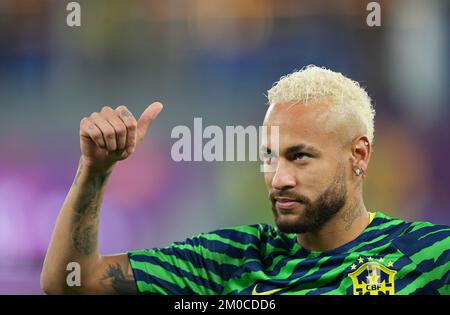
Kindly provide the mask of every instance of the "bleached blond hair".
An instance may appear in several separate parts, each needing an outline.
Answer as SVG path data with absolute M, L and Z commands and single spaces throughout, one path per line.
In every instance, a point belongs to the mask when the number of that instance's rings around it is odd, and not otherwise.
M 281 102 L 300 102 L 306 105 L 316 100 L 322 99 L 326 99 L 330 105 L 329 110 L 338 113 L 344 120 L 344 124 L 350 124 L 350 128 L 355 129 L 367 136 L 370 142 L 373 143 L 374 133 L 374 123 L 375 111 L 370 97 L 363 87 L 357 82 L 346 77 L 341 73 L 313 65 L 309 65 L 301 69 L 283 77 L 268 90 L 268 97 L 269 105 L 273 105 Z

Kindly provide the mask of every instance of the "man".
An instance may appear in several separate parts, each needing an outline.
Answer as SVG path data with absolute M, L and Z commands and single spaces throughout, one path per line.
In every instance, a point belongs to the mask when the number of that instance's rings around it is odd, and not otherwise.
M 276 228 L 263 224 L 226 228 L 192 237 L 164 248 L 133 251 L 113 256 L 101 256 L 97 244 L 99 209 L 109 175 L 118 161 L 128 158 L 142 140 L 148 128 L 162 109 L 162 103 L 152 103 L 137 121 L 124 105 L 114 109 L 107 107 L 81 120 L 80 129 L 81 158 L 77 174 L 59 215 L 42 271 L 41 286 L 46 293 L 89 293 L 212 294 L 366 294 L 450 294 L 450 227 L 424 222 L 407 222 L 389 217 L 380 212 L 366 209 L 363 199 L 363 180 L 371 157 L 374 134 L 374 112 L 369 96 L 357 83 L 339 73 L 312 65 L 280 79 L 268 92 L 269 106 L 264 122 L 266 127 L 279 126 L 279 148 L 272 148 L 270 142 L 264 143 L 264 162 L 275 170 L 264 175 L 275 220 Z M 81 267 L 81 287 L 66 286 L 66 267 L 69 262 L 78 262 Z

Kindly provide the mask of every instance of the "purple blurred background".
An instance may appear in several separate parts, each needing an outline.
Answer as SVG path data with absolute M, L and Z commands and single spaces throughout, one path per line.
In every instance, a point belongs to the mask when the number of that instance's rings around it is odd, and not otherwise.
M 165 108 L 136 154 L 120 165 L 111 177 L 102 209 L 100 231 L 101 252 L 107 254 L 165 245 L 192 235 L 221 227 L 262 222 L 273 223 L 271 213 L 258 162 L 173 162 L 170 156 L 172 128 L 178 125 L 193 126 L 193 117 L 203 117 L 203 125 L 260 125 L 266 109 L 265 93 L 279 77 L 311 63 L 332 68 L 360 82 L 375 100 L 377 112 L 374 155 L 369 168 L 365 188 L 366 205 L 372 210 L 407 219 L 449 224 L 450 144 L 449 46 L 450 10 L 449 0 L 415 0 L 378 1 L 382 9 L 382 27 L 366 26 L 366 1 L 287 1 L 255 0 L 127 1 L 111 0 L 81 1 L 82 25 L 79 29 L 66 26 L 66 0 L 0 0 L 0 9 L 0 289 L 0 294 L 40 294 L 39 274 L 56 217 L 75 174 L 79 157 L 78 127 L 80 119 L 107 104 L 113 106 L 125 104 L 138 116 L 152 101 L 161 100 Z

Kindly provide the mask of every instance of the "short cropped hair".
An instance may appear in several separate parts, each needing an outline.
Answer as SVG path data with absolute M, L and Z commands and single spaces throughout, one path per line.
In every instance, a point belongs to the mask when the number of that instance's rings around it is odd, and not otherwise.
M 374 136 L 374 123 L 375 111 L 370 97 L 363 87 L 357 82 L 352 80 L 340 73 L 322 67 L 318 67 L 314 65 L 309 65 L 301 69 L 283 77 L 268 90 L 268 97 L 269 105 L 273 105 L 281 102 L 299 102 L 307 104 L 311 101 L 322 99 L 328 100 L 330 104 L 330 110 L 335 112 L 345 119 L 344 123 L 352 124 L 354 127 L 358 127 L 368 138 L 372 144 Z

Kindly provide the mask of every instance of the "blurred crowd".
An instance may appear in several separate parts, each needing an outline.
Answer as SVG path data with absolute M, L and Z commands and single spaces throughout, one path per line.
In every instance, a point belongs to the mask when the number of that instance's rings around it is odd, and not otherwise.
M 450 3 L 444 0 L 411 0 L 377 1 L 382 7 L 381 27 L 369 27 L 366 23 L 368 1 L 189 0 L 143 0 L 131 1 L 112 0 L 80 1 L 82 27 L 67 27 L 66 22 L 68 0 L 1 0 L 0 9 L 0 294 L 39 294 L 39 273 L 56 217 L 75 174 L 79 157 L 78 127 L 80 119 L 105 105 L 116 106 L 125 104 L 138 116 L 149 103 L 158 100 L 165 104 L 164 111 L 152 127 L 145 141 L 131 159 L 119 164 L 112 176 L 105 195 L 100 224 L 100 249 L 104 254 L 165 245 L 192 235 L 221 227 L 264 222 L 272 224 L 272 215 L 258 162 L 175 162 L 170 159 L 171 129 L 178 125 L 192 126 L 194 117 L 201 117 L 206 125 L 260 125 L 267 107 L 266 92 L 281 76 L 310 64 L 328 67 L 360 82 L 375 102 L 376 116 L 374 152 L 365 183 L 365 198 L 368 209 L 411 220 L 424 220 L 450 225 L 449 203 L 450 169 L 447 165 L 450 156 L 449 95 L 448 85 L 450 72 Z

